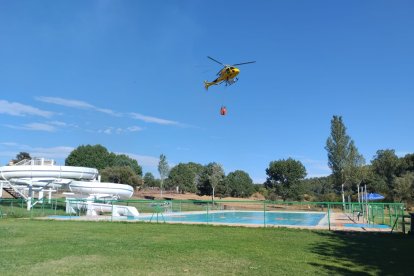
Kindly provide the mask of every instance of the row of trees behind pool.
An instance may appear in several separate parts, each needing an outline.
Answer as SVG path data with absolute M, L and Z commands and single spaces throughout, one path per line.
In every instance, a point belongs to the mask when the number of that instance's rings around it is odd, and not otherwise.
M 177 190 L 182 193 L 190 192 L 205 195 L 224 197 L 249 197 L 255 193 L 261 193 L 266 199 L 275 200 L 341 201 L 343 197 L 347 199 L 357 200 L 358 187 L 367 187 L 368 192 L 376 192 L 384 195 L 387 202 L 404 202 L 410 205 L 414 202 L 414 154 L 408 154 L 403 157 L 398 157 L 393 149 L 378 150 L 372 160 L 370 164 L 366 164 L 364 157 L 360 154 L 354 142 L 346 132 L 346 128 L 341 116 L 333 116 L 331 123 L 331 134 L 327 139 L 325 148 L 328 156 L 328 164 L 332 171 L 331 175 L 325 177 L 305 178 L 307 174 L 305 167 L 300 161 L 290 158 L 271 161 L 266 169 L 267 179 L 264 183 L 258 183 L 254 184 L 248 173 L 241 170 L 237 170 L 226 175 L 221 165 L 215 162 L 204 165 L 194 162 L 182 163 L 170 168 L 165 155 L 161 154 L 158 168 L 161 178 L 156 178 L 149 171 L 143 175 L 142 168 L 136 160 L 124 154 L 117 154 L 110 152 L 102 145 L 82 145 L 71 152 L 65 161 L 65 165 L 93 167 L 98 169 L 103 181 L 128 184 L 144 188 L 156 187 L 167 190 Z M 16 157 L 15 162 L 26 158 L 30 158 L 30 154 L 21 151 Z

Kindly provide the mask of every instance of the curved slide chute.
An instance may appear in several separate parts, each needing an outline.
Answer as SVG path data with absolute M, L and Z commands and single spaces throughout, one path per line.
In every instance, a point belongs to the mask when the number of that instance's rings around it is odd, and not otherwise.
M 24 162 L 20 162 L 14 165 L 0 167 L 0 178 L 4 180 L 14 179 L 29 178 L 34 180 L 47 178 L 54 179 L 69 179 L 88 180 L 92 180 L 97 178 L 99 174 L 97 169 L 93 168 L 82 167 L 68 166 L 61 166 L 55 165 L 54 160 L 36 159 L 31 160 L 23 160 Z
M 128 199 L 132 196 L 134 191 L 132 186 L 124 184 L 110 183 L 94 181 L 72 181 L 69 185 L 69 189 L 74 193 L 91 195 L 92 194 L 98 194 L 111 195 L 117 198 L 122 199 Z

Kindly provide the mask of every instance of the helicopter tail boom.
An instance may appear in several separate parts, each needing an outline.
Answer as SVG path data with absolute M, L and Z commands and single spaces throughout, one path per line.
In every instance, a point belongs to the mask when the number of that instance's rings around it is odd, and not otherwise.
M 204 85 L 206 90 L 208 90 L 209 87 L 216 84 L 216 82 L 212 82 L 204 81 Z

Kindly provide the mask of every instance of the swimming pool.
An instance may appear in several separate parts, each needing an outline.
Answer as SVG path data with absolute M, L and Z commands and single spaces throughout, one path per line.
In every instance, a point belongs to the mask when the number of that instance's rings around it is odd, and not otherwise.
M 316 226 L 322 224 L 327 213 L 315 212 L 278 212 L 246 211 L 220 211 L 222 212 L 198 213 L 169 213 L 161 215 L 160 213 L 158 216 L 158 221 L 185 223 L 204 223 L 221 224 L 254 225 L 259 225 L 290 226 Z M 134 219 L 134 220 L 145 221 L 157 221 L 156 215 L 144 215 Z

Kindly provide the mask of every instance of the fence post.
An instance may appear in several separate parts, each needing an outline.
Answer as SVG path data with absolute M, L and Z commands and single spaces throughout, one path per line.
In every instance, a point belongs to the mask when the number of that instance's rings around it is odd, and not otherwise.
M 410 217 L 410 229 L 409 233 L 410 235 L 414 235 L 414 213 L 409 213 Z
M 207 209 L 206 216 L 207 214 L 206 221 L 208 225 L 209 223 L 209 216 L 208 218 L 209 210 L 209 202 L 207 202 Z
M 66 198 L 66 202 L 65 202 L 67 205 L 66 210 L 69 210 L 69 218 L 72 219 L 72 207 L 70 199 Z
M 393 206 L 395 216 L 396 226 L 396 230 L 398 230 L 398 214 L 395 204 Z
M 328 202 L 328 230 L 330 231 L 331 230 L 330 217 L 330 205 Z
M 263 224 L 264 222 L 264 227 L 266 227 L 266 201 L 264 201 L 264 219 Z

